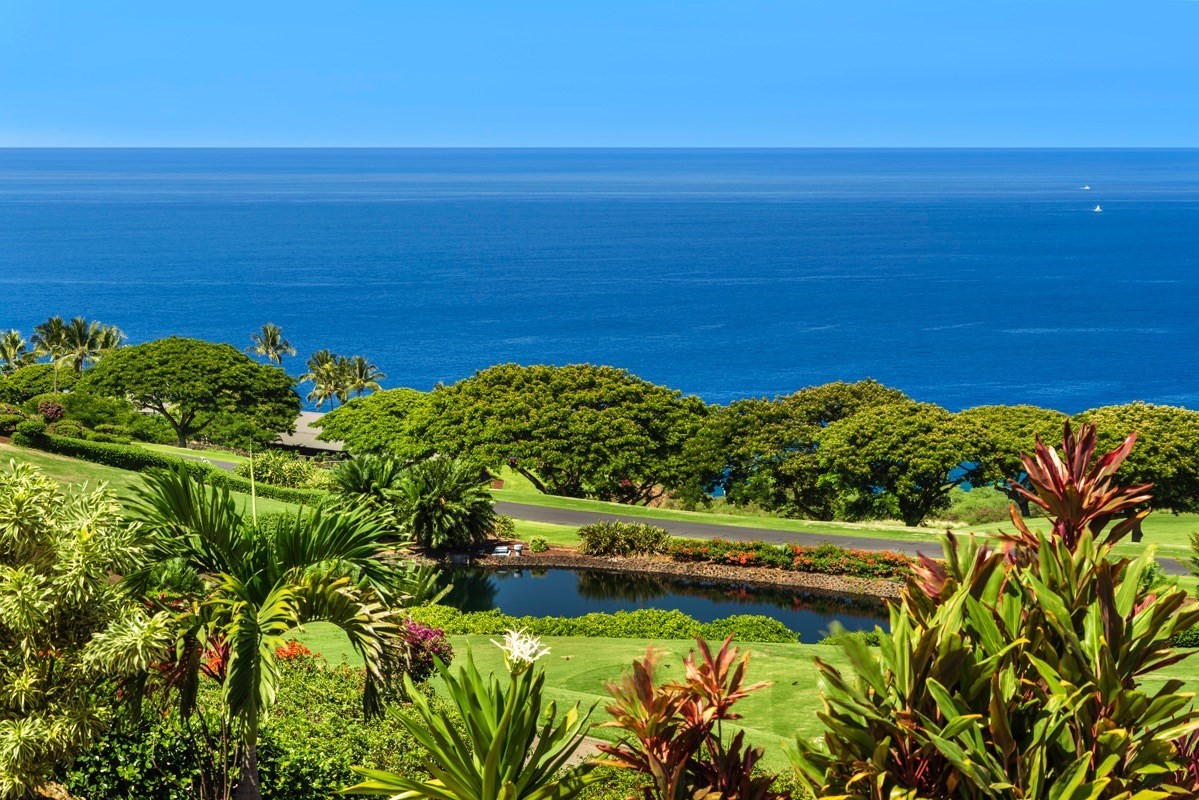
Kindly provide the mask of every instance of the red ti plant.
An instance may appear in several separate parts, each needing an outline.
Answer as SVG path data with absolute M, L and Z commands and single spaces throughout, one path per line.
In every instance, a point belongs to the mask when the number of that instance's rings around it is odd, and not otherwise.
M 642 661 L 634 661 L 632 672 L 619 682 L 605 684 L 615 701 L 606 708 L 613 720 L 603 725 L 623 730 L 628 736 L 617 745 L 599 745 L 607 759 L 599 762 L 605 766 L 635 770 L 649 776 L 653 782 L 644 789 L 645 800 L 698 800 L 707 796 L 730 800 L 783 800 L 789 795 L 772 791 L 773 776 L 752 774 L 763 753 L 761 748 L 745 746 L 742 731 L 726 742 L 722 735 L 722 722 L 741 718 L 733 709 L 735 703 L 770 683 L 744 684 L 749 655 L 731 646 L 731 635 L 714 655 L 706 641 L 698 637 L 699 656 L 693 650 L 684 660 L 684 680 L 657 685 L 653 676 L 660 656 L 650 647 Z

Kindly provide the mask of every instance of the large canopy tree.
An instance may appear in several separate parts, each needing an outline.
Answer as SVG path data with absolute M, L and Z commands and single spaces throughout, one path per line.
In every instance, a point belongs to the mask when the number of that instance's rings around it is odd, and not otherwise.
M 278 367 L 260 364 L 228 344 L 216 344 L 189 338 L 171 337 L 113 351 L 84 375 L 79 388 L 113 396 L 124 397 L 163 416 L 175 430 L 181 447 L 219 418 L 234 416 L 267 438 L 292 429 L 300 409 L 300 400 L 294 389 L 294 380 Z
M 1183 408 L 1138 402 L 1130 404 L 1097 408 L 1078 414 L 1078 421 L 1093 424 L 1097 427 L 1099 448 L 1111 449 L 1131 433 L 1137 433 L 1137 446 L 1124 462 L 1117 476 L 1122 485 L 1152 483 L 1156 504 L 1175 513 L 1199 511 L 1199 412 Z M 1141 533 L 1139 523 L 1134 531 L 1134 540 L 1140 540 Z
M 420 422 L 419 413 L 428 399 L 429 394 L 406 388 L 380 391 L 351 401 L 324 415 L 313 424 L 322 431 L 319 437 L 322 441 L 342 441 L 347 451 L 357 455 L 372 453 L 392 453 L 406 460 L 420 460 L 432 454 L 430 445 L 413 426 Z
M 836 490 L 820 480 L 825 471 L 820 462 L 818 448 L 820 433 L 829 425 L 869 407 L 907 401 L 906 395 L 870 379 L 852 383 L 837 382 L 806 388 L 792 394 L 771 399 L 749 399 L 737 401 L 710 414 L 690 448 L 693 463 L 702 471 L 699 489 L 706 494 L 719 486 L 733 503 L 756 503 L 767 509 L 786 514 L 824 520 L 832 519 L 836 509 Z
M 994 448 L 983 430 L 973 421 L 957 416 L 934 404 L 909 402 L 870 408 L 827 427 L 819 441 L 820 462 L 827 474 L 821 479 L 839 493 L 839 500 L 848 516 L 883 517 L 895 514 L 908 526 L 920 525 L 929 514 L 948 507 L 950 490 L 964 482 L 977 483 L 989 479 Z
M 959 412 L 959 417 L 973 422 L 980 426 L 994 446 L 994 488 L 1003 493 L 1018 506 L 1024 517 L 1029 515 L 1030 507 L 1028 497 L 1016 488 L 1030 489 L 1030 485 L 1022 456 L 1033 452 L 1038 439 L 1045 442 L 1054 441 L 1061 435 L 1067 416 L 1061 412 L 1029 405 L 993 405 L 975 407 Z
M 700 399 L 642 380 L 622 369 L 584 364 L 562 366 L 505 364 L 491 367 L 453 385 L 435 388 L 425 409 L 425 436 L 443 455 L 462 456 L 492 468 L 508 464 L 546 493 L 578 497 L 588 496 L 628 503 L 647 503 L 681 483 L 685 474 L 684 443 L 693 435 L 708 409 Z

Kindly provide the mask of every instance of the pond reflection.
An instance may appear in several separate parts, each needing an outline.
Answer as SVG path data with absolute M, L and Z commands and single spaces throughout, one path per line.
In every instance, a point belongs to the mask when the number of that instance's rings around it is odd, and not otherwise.
M 883 603 L 845 595 L 821 593 L 612 572 L 550 568 L 485 570 L 476 568 L 447 568 L 442 580 L 454 585 L 444 602 L 466 611 L 498 609 L 515 616 L 578 616 L 591 612 L 609 612 L 642 608 L 677 609 L 703 623 L 736 614 L 757 614 L 774 618 L 801 634 L 801 641 L 812 643 L 824 636 L 835 620 L 848 630 L 869 630 L 888 623 Z

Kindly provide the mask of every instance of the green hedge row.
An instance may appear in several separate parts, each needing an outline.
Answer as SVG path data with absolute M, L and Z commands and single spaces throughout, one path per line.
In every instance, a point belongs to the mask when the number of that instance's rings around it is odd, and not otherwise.
M 137 446 L 98 442 L 45 434 L 31 435 L 19 430 L 13 436 L 14 444 L 131 471 L 142 472 L 153 469 L 169 469 L 183 464 L 195 478 L 211 486 L 249 494 L 251 487 L 250 480 L 206 463 L 155 452 Z M 289 503 L 315 505 L 328 496 L 325 491 L 285 488 L 256 482 L 255 490 L 258 496 Z
M 416 621 L 441 629 L 448 635 L 501 635 L 510 629 L 523 630 L 535 636 L 563 636 L 646 639 L 688 639 L 700 636 L 710 641 L 720 641 L 732 633 L 738 641 L 768 643 L 799 643 L 799 635 L 774 618 L 755 615 L 735 615 L 708 623 L 703 623 L 676 610 L 640 609 L 631 612 L 591 613 L 578 617 L 513 617 L 497 610 L 473 612 L 464 612 L 450 606 L 434 605 L 411 609 L 409 613 Z

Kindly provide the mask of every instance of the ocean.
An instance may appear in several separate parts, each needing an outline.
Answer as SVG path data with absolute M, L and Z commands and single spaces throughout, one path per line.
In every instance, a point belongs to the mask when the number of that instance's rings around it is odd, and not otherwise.
M 498 362 L 607 363 L 715 402 L 789 392 L 815 383 L 871 377 L 954 410 L 983 403 L 1033 403 L 1069 412 L 1137 399 L 1199 407 L 1199 150 L 86 150 L 0 150 L 0 327 L 25 331 L 51 315 L 81 315 L 118 325 L 136 342 L 176 333 L 244 345 L 264 322 L 278 323 L 301 354 L 284 365 L 298 375 L 307 354 L 319 348 L 366 356 L 388 374 L 384 385 L 427 389 Z

